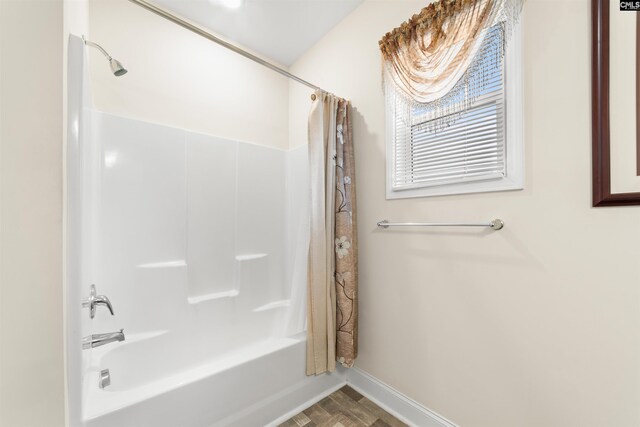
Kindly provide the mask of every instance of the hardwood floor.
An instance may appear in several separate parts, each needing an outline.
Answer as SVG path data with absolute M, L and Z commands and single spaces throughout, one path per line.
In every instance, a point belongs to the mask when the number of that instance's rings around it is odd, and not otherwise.
M 350 387 L 345 386 L 319 402 L 283 423 L 278 427 L 361 427 L 365 426 L 376 427 L 407 427 L 407 425 L 391 415 Z

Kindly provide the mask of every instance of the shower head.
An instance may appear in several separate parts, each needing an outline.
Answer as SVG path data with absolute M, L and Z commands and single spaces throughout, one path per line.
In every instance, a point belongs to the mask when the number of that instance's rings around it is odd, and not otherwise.
M 127 71 L 122 64 L 117 60 L 113 58 L 99 45 L 86 39 L 83 34 L 82 39 L 86 46 L 87 45 L 93 47 L 97 49 L 106 57 L 110 64 L 111 72 L 116 76 L 121 76 L 127 73 Z
M 111 57 L 110 62 L 110 66 L 112 71 L 115 76 L 121 76 L 127 73 L 127 71 L 121 63 L 117 60 Z

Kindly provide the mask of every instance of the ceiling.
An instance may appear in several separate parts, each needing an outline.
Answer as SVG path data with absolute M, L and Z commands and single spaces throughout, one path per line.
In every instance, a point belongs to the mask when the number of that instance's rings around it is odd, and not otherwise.
M 155 3 L 216 33 L 231 41 L 248 48 L 282 65 L 288 66 L 292 64 L 332 28 L 360 4 L 363 0 L 155 0 Z M 241 4 L 236 8 L 224 7 L 224 3 Z

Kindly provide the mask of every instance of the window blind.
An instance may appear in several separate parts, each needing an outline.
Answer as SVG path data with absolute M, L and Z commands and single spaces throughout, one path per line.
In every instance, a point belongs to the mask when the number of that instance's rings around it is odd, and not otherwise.
M 483 71 L 481 76 L 483 83 L 477 93 L 467 93 L 466 96 L 472 100 L 464 110 L 455 112 L 447 116 L 431 117 L 425 121 L 423 112 L 411 112 L 409 123 L 403 118 L 403 114 L 395 114 L 394 145 L 394 170 L 392 186 L 394 190 L 418 188 L 505 177 L 506 170 L 504 71 L 503 56 L 498 52 L 503 42 L 504 34 L 500 26 L 488 31 L 484 45 L 478 54 Z M 435 126 L 434 121 L 450 120 L 447 127 Z

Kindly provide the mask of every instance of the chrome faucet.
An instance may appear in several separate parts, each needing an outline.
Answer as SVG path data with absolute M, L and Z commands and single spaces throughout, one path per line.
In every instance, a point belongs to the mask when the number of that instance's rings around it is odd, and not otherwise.
M 122 328 L 119 332 L 104 333 L 100 334 L 95 334 L 87 336 L 82 339 L 82 348 L 87 349 L 100 346 L 114 342 L 118 342 L 125 341 L 125 336 Z
M 96 306 L 101 305 L 105 305 L 109 310 L 112 316 L 114 315 L 114 311 L 110 301 L 106 296 L 102 295 L 97 295 L 96 287 L 93 283 L 90 288 L 90 294 L 89 298 L 82 301 L 82 307 L 88 307 L 90 310 L 90 317 L 92 320 L 95 316 Z

